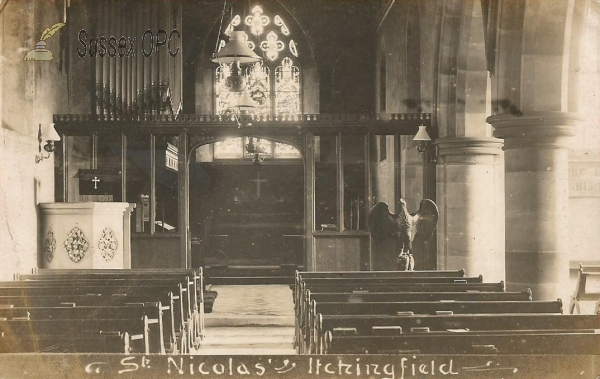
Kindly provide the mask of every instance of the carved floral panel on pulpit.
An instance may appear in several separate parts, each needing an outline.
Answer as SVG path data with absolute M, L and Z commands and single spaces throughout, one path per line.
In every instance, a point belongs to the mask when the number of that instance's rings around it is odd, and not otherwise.
M 63 244 L 66 250 L 69 257 L 72 261 L 77 263 L 83 259 L 89 247 L 89 243 L 85 236 L 83 232 L 79 227 L 75 226 L 69 233 L 67 238 Z
M 54 256 L 54 254 L 56 247 L 56 239 L 54 238 L 54 234 L 52 228 L 49 228 L 44 243 L 44 255 L 47 261 L 47 262 L 51 262 Z
M 102 257 L 107 261 L 112 260 L 118 247 L 118 243 L 115 237 L 113 231 L 107 227 L 103 229 L 101 237 L 98 242 L 98 248 L 100 249 Z

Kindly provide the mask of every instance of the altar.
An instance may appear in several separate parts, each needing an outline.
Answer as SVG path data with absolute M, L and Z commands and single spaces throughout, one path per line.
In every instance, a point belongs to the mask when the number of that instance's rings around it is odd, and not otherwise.
M 48 269 L 131 269 L 131 255 L 130 216 L 136 204 L 118 202 L 81 202 L 77 203 L 39 203 L 39 232 L 40 240 L 38 244 L 38 267 Z

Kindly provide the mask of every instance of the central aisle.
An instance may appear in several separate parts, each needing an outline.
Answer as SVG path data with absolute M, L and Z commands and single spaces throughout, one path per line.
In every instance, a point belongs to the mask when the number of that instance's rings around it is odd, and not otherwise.
M 291 290 L 288 285 L 218 285 L 211 288 L 219 293 L 215 302 L 212 313 L 205 314 L 205 338 L 202 342 L 201 347 L 194 354 L 205 355 L 257 355 L 296 354 L 293 348 L 294 332 L 294 308 Z

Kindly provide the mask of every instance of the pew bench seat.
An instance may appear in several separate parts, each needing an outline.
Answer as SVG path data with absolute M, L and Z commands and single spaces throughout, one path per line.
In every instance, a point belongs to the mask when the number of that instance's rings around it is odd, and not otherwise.
M 0 353 L 123 353 L 127 354 L 131 353 L 131 338 L 128 333 L 112 332 L 98 332 L 96 333 L 88 333 L 77 335 L 72 335 L 60 333 L 44 334 L 25 334 L 15 339 L 0 332 Z
M 331 331 L 343 329 L 354 335 L 373 335 L 379 333 L 405 333 L 429 331 L 465 330 L 472 331 L 563 330 L 581 330 L 600 329 L 600 316 L 591 315 L 526 314 L 522 313 L 518 314 L 511 314 L 422 315 L 372 315 L 368 317 L 361 315 L 317 315 L 317 322 L 311 342 L 315 347 L 315 352 L 322 353 L 325 333 Z
M 399 354 L 404 353 L 427 354 L 544 354 L 581 355 L 600 354 L 600 333 L 596 330 L 578 330 L 570 332 L 561 331 L 557 332 L 537 331 L 492 331 L 484 333 L 476 332 L 442 332 L 416 333 L 391 336 L 355 336 L 349 335 L 333 336 L 331 332 L 325 334 L 324 354 Z

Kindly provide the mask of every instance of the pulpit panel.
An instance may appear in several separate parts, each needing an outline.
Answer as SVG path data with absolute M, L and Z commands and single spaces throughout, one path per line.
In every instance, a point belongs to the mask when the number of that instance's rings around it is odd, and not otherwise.
M 40 217 L 40 239 L 38 255 L 38 267 L 48 269 L 131 269 L 130 215 L 133 209 L 134 205 L 126 203 L 108 203 L 39 203 Z

